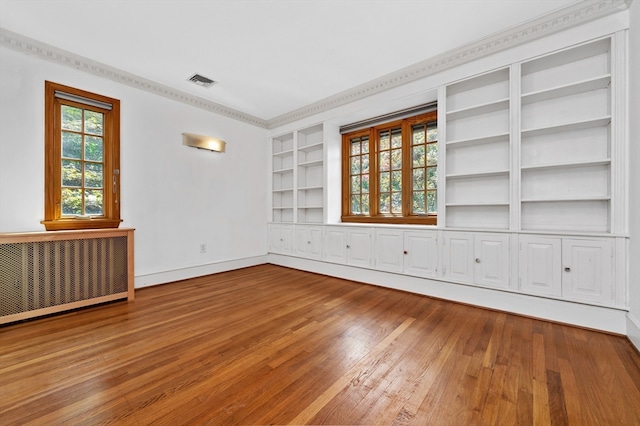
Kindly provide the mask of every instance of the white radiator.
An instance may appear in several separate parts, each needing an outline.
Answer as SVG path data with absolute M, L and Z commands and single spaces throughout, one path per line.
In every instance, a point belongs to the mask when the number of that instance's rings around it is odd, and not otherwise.
M 0 324 L 123 298 L 133 300 L 133 230 L 129 229 L 102 230 L 62 231 L 0 234 Z

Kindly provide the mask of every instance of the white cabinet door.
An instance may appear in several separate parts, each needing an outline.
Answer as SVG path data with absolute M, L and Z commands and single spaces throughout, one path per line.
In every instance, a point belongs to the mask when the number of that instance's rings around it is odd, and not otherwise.
M 404 271 L 406 274 L 424 277 L 437 277 L 438 254 L 437 232 L 428 232 L 406 231 L 404 234 Z
M 346 264 L 347 254 L 347 232 L 345 228 L 331 227 L 326 227 L 324 235 L 324 259 L 331 262 Z
M 285 254 L 292 254 L 293 225 L 273 225 L 273 223 L 270 227 L 269 237 L 270 243 L 270 251 L 274 253 Z
M 593 240 L 563 239 L 562 250 L 562 265 L 563 285 L 562 296 L 571 300 L 593 302 L 610 304 L 614 301 L 612 273 L 612 242 L 608 240 Z
M 473 234 L 467 233 L 452 233 L 444 232 L 444 239 L 443 250 L 444 254 L 443 259 L 444 263 L 443 267 L 444 277 L 456 281 L 461 282 L 472 283 L 474 275 L 474 258 L 473 254 L 474 246 L 474 238 Z
M 403 234 L 401 230 L 385 229 L 376 228 L 375 231 L 375 269 L 393 272 L 403 272 Z
M 519 257 L 520 281 L 520 290 L 526 293 L 533 294 L 553 296 L 561 296 L 562 292 L 561 259 L 561 238 L 542 237 L 527 235 L 521 235 L 519 239 L 520 251 Z
M 304 257 L 318 259 L 322 257 L 322 228 L 315 226 L 296 226 L 295 231 L 295 254 Z
M 371 267 L 372 263 L 372 234 L 371 229 L 367 228 L 361 229 L 348 229 L 348 238 L 346 254 L 347 256 L 347 264 L 355 266 Z
M 479 285 L 503 288 L 509 288 L 510 280 L 510 235 L 504 234 L 476 234 L 474 242 L 474 253 L 475 259 L 474 282 Z

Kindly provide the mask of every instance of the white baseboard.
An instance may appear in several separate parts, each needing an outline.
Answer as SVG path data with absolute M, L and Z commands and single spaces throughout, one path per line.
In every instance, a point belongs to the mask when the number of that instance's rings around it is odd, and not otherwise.
M 268 254 L 269 263 L 350 280 L 401 290 L 424 295 L 531 317 L 624 335 L 627 335 L 627 312 L 622 310 L 582 304 L 479 287 L 385 272 L 282 255 Z
M 627 336 L 631 342 L 636 348 L 640 352 L 640 320 L 634 316 L 630 313 L 626 314 L 627 324 Z
M 147 274 L 139 275 L 135 275 L 135 289 L 166 283 L 203 276 L 262 264 L 267 263 L 267 255 L 223 261 L 201 265 Z

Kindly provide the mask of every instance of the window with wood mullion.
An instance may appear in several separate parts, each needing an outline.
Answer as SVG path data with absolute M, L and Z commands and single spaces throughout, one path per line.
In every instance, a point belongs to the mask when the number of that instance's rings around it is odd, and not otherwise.
M 347 222 L 402 223 L 436 224 L 437 218 L 437 112 L 432 112 L 343 135 L 343 210 L 342 221 Z

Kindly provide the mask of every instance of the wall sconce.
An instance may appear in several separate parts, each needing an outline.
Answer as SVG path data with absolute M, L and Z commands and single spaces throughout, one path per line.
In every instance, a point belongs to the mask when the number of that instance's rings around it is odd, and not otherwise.
M 189 133 L 182 133 L 183 137 L 183 145 L 184 145 L 201 149 L 211 150 L 211 151 L 224 153 L 226 148 L 226 142 L 222 140 L 215 138 L 207 136 Z

